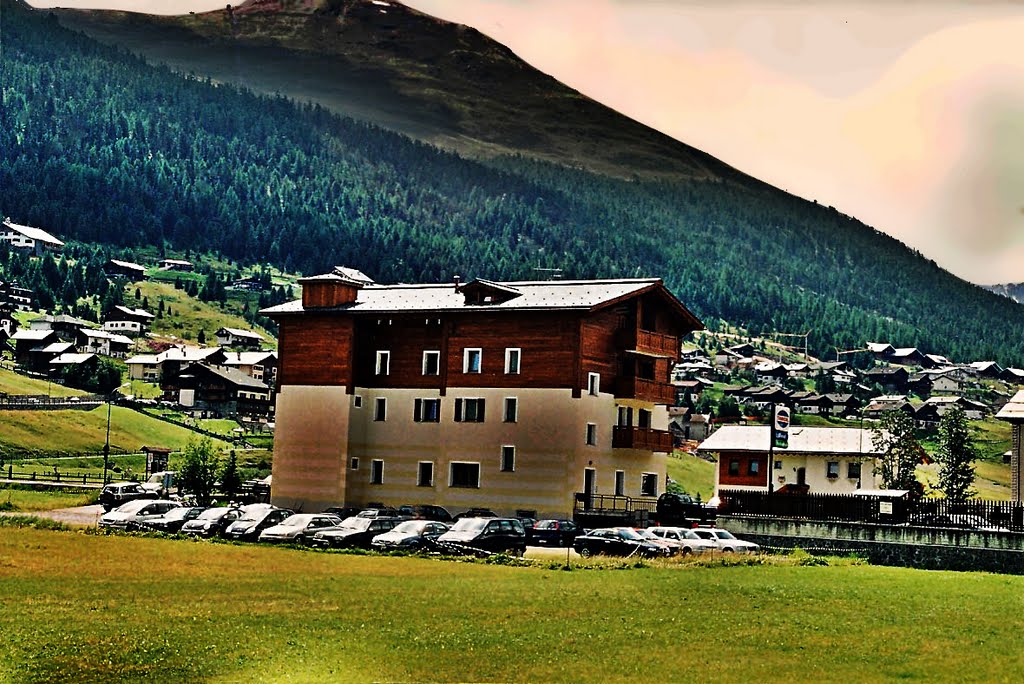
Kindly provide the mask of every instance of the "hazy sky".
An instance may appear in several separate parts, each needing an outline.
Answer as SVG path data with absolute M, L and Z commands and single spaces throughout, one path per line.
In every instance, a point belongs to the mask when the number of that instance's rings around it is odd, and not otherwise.
M 981 284 L 1024 280 L 1024 2 L 886 2 L 882 0 L 799 2 L 651 0 L 409 0 L 406 4 L 440 17 L 473 26 L 510 47 L 529 63 L 627 115 L 708 152 L 742 170 L 796 194 L 842 210 L 909 244 L 957 275 Z M 219 8 L 226 3 L 207 0 L 31 0 L 35 6 L 102 6 L 164 13 Z

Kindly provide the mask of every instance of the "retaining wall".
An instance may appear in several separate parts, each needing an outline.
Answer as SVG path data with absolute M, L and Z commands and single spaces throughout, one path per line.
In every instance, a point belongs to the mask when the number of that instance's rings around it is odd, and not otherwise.
M 769 548 L 801 548 L 813 553 L 835 555 L 858 554 L 873 564 L 928 569 L 986 571 L 1011 574 L 1024 574 L 1024 533 L 919 528 L 865 523 L 851 523 L 755 518 L 740 516 L 718 516 L 717 525 L 733 532 L 739 537 Z

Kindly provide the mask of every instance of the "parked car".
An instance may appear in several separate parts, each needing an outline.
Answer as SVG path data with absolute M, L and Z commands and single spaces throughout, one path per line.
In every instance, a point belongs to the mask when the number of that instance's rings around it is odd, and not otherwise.
M 718 549 L 717 543 L 702 538 L 689 528 L 669 527 L 649 527 L 649 532 L 663 539 L 675 541 L 680 545 L 682 555 L 699 554 Z
M 232 507 L 216 507 L 207 509 L 194 519 L 186 522 L 181 529 L 181 534 L 194 535 L 205 537 L 221 536 L 228 526 L 244 515 L 241 509 Z
M 634 528 L 634 531 L 643 538 L 654 543 L 665 546 L 669 551 L 670 556 L 682 555 L 682 544 L 675 540 L 663 538 L 657 535 L 645 528 Z
M 576 537 L 573 544 L 574 550 L 585 558 L 599 554 L 615 556 L 627 556 L 638 555 L 650 558 L 666 557 L 670 555 L 668 547 L 643 538 L 634 529 L 625 527 L 595 529 Z
M 455 520 L 446 508 L 435 505 L 410 505 L 406 504 L 399 507 L 398 511 L 400 516 L 411 519 L 428 520 L 446 523 L 451 523 Z
M 373 538 L 380 534 L 390 531 L 405 520 L 398 517 L 373 517 L 355 516 L 342 521 L 335 527 L 328 528 L 318 531 L 311 540 L 311 544 L 324 548 L 370 548 Z
M 675 492 L 666 492 L 659 496 L 656 505 L 656 520 L 660 525 L 673 526 L 683 526 L 706 523 L 715 520 L 717 516 L 717 505 L 702 502 L 698 499 L 687 494 Z
M 137 520 L 150 516 L 157 516 L 162 515 L 172 509 L 181 507 L 181 503 L 165 500 L 138 499 L 138 500 L 130 501 L 113 510 L 106 513 L 98 520 L 98 526 L 107 529 L 127 529 L 130 525 L 135 526 Z
M 538 521 L 531 528 L 527 528 L 527 544 L 532 545 L 544 545 L 562 547 L 570 547 L 580 530 L 572 520 L 562 519 L 547 519 Z
M 370 518 L 385 518 L 399 517 L 399 511 L 393 507 L 381 506 L 364 509 L 357 514 L 357 517 Z
M 696 528 L 692 531 L 703 539 L 714 542 L 716 544 L 719 551 L 727 552 L 746 553 L 759 553 L 760 547 L 755 543 L 740 540 L 726 530 L 719 528 Z
M 521 556 L 526 550 L 526 531 L 518 519 L 508 518 L 468 517 L 459 520 L 446 532 L 438 538 L 438 544 L 449 550 L 455 551 L 474 552 L 479 554 L 498 553 L 503 552 Z
M 265 529 L 259 534 L 258 541 L 263 542 L 286 542 L 302 544 L 309 542 L 318 531 L 341 524 L 341 520 L 335 516 L 324 514 L 296 514 L 286 518 L 278 524 Z
M 177 483 L 176 478 L 178 474 L 174 471 L 160 471 L 150 475 L 146 482 L 141 485 L 144 489 L 153 493 L 159 497 L 165 497 L 177 493 Z
M 417 550 L 433 548 L 437 539 L 451 528 L 448 524 L 430 520 L 406 520 L 389 531 L 375 536 L 371 542 L 372 549 L 381 550 Z
M 457 522 L 465 518 L 494 518 L 498 517 L 494 511 L 484 508 L 475 508 L 475 507 L 455 515 L 452 519 Z
M 330 507 L 325 509 L 322 513 L 335 515 L 342 520 L 358 515 L 363 509 L 362 507 L 352 506 L 343 506 L 339 507 Z
M 265 529 L 277 525 L 293 514 L 291 510 L 280 508 L 266 508 L 251 510 L 245 507 L 243 516 L 229 524 L 224 533 L 224 538 L 242 541 L 257 541 L 260 535 Z
M 136 482 L 110 483 L 103 488 L 99 497 L 99 502 L 103 507 L 105 511 L 110 511 L 127 502 L 144 499 L 158 499 L 159 495 L 146 489 Z
M 135 521 L 133 525 L 129 525 L 129 529 L 139 529 L 147 531 L 157 531 L 172 534 L 179 532 L 182 526 L 189 520 L 193 519 L 207 509 L 200 507 L 178 506 L 160 515 L 146 516 Z

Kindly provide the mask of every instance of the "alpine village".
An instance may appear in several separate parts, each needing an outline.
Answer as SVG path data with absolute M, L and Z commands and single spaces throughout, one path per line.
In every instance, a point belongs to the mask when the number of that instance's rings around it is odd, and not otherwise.
M 3 100 L 0 152 L 0 626 L 13 639 L 0 655 L 0 681 L 564 681 L 591 659 L 584 681 L 711 678 L 720 681 L 947 679 L 1016 680 L 1021 671 L 1018 609 L 1024 563 L 1024 286 L 975 286 L 856 218 L 780 190 L 621 115 L 536 70 L 487 36 L 387 0 L 249 0 L 236 7 L 177 16 L 32 7 L 21 0 L 0 0 Z M 909 635 L 924 618 L 898 602 L 932 590 L 937 621 L 996 602 L 1003 608 L 976 625 L 1012 657 L 962 633 L 937 636 L 948 649 L 916 650 Z M 755 651 L 793 647 L 809 628 L 828 632 L 808 648 L 841 650 L 847 626 L 872 662 L 793 661 Z M 836 585 L 891 586 L 905 650 L 898 659 L 866 609 L 890 598 L 843 593 Z M 644 644 L 695 652 L 655 657 L 649 673 L 621 653 Z M 979 670 L 963 676 L 934 651 L 966 648 Z M 836 624 L 800 622 L 814 599 L 843 615 Z M 760 584 L 788 595 L 753 608 L 739 597 Z M 778 631 L 755 647 L 730 630 L 754 623 Z M 328 79 L 291 77 L 314 62 L 347 65 Z M 678 612 L 686 619 L 641 627 L 645 617 Z M 552 642 L 564 660 L 547 665 Z M 52 594 L 62 608 L 35 605 Z M 738 662 L 720 666 L 713 649 Z

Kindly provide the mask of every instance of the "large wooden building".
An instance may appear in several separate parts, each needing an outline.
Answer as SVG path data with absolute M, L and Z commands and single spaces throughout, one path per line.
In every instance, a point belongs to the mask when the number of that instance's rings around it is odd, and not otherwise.
M 265 310 L 279 325 L 279 362 L 272 500 L 277 504 L 312 511 L 339 504 L 360 505 L 370 502 L 439 504 L 454 510 L 480 505 L 508 515 L 527 510 L 538 516 L 567 515 L 578 492 L 654 496 L 661 492 L 666 476 L 666 454 L 673 448 L 666 407 L 675 399 L 670 377 L 683 337 L 702 325 L 657 279 L 529 282 L 474 281 L 461 284 L 377 285 L 340 268 L 333 273 L 302 280 L 302 299 Z

